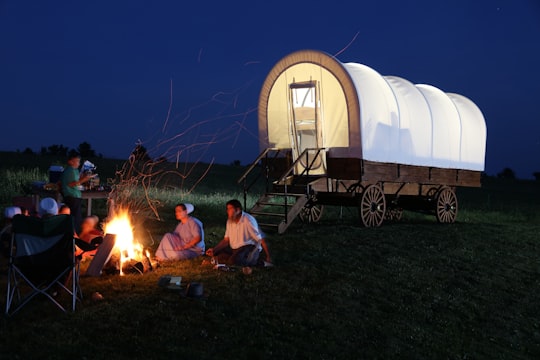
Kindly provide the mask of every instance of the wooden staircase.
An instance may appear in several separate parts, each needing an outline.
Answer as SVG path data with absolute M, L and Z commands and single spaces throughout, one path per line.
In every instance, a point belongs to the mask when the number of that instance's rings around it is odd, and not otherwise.
M 263 194 L 257 201 L 249 211 L 249 213 L 256 217 L 261 228 L 265 228 L 275 230 L 280 234 L 284 233 L 306 204 L 309 198 L 307 194 L 276 192 Z
M 317 150 L 315 157 L 325 149 L 306 149 L 295 162 L 290 161 L 290 156 L 280 157 L 279 154 L 291 149 L 282 149 L 268 148 L 260 154 L 238 181 L 244 183 L 244 206 L 246 206 L 246 199 L 249 189 L 259 180 L 264 179 L 266 183 L 266 190 L 248 211 L 252 215 L 257 218 L 257 222 L 261 228 L 276 230 L 280 234 L 284 233 L 310 200 L 312 193 L 312 183 L 322 177 L 309 175 L 309 169 L 313 162 L 308 162 L 308 150 Z M 311 164 L 301 174 L 293 175 L 293 171 L 300 159 L 305 159 L 306 163 Z M 257 168 L 257 164 L 261 164 L 260 171 L 249 184 L 247 177 L 251 172 Z

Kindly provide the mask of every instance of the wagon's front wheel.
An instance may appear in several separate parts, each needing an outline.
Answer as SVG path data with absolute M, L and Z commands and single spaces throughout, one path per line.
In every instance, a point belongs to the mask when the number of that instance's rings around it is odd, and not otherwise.
M 386 200 L 383 192 L 380 186 L 376 185 L 369 185 L 362 193 L 359 210 L 361 221 L 365 227 L 379 227 L 382 223 L 384 219 L 386 210 Z
M 314 223 L 319 221 L 322 217 L 324 206 L 319 204 L 313 204 L 315 203 L 308 202 L 300 211 L 299 216 L 302 222 L 307 223 Z
M 456 195 L 454 191 L 450 188 L 445 186 L 440 189 L 436 197 L 436 218 L 439 223 L 454 223 L 456 219 L 458 210 L 458 203 Z
M 403 213 L 403 209 L 402 208 L 394 207 L 388 207 L 386 212 L 385 219 L 385 220 L 396 221 L 400 221 L 402 218 Z

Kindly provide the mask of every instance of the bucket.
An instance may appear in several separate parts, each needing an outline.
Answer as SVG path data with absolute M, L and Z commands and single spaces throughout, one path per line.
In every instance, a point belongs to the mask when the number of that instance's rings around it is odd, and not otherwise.
M 61 180 L 61 176 L 64 170 L 63 166 L 53 165 L 49 167 L 49 183 L 56 183 Z

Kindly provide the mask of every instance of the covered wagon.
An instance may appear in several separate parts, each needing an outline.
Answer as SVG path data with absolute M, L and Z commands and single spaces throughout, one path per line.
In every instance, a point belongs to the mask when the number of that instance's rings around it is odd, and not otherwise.
M 357 63 L 342 63 L 334 57 L 320 51 L 302 50 L 284 57 L 273 67 L 264 82 L 259 98 L 258 115 L 260 154 L 238 181 L 244 184 L 244 202 L 259 177 L 266 181 L 265 189 L 249 211 L 259 218 L 261 225 L 275 226 L 281 234 L 298 215 L 305 221 L 312 222 L 320 219 L 324 205 L 354 206 L 358 208 L 361 222 L 368 227 L 380 226 L 385 219 L 400 219 L 403 209 L 433 213 L 439 222 L 451 223 L 456 220 L 458 203 L 455 191 L 458 186 L 479 187 L 484 164 L 487 132 L 484 118 L 478 107 L 466 97 L 453 93 L 446 93 L 431 85 L 415 84 L 396 76 L 383 76 L 368 66 Z

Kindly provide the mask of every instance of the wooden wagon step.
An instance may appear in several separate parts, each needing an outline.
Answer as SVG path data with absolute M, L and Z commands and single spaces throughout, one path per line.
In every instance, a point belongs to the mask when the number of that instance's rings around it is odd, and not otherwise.
M 287 188 L 289 189 L 282 188 L 278 188 L 274 187 L 273 190 L 272 194 L 275 196 L 301 196 L 306 195 L 309 191 L 304 187 L 300 188 L 294 187 L 296 188 Z
M 284 206 L 289 207 L 291 206 L 295 203 L 288 202 L 287 204 L 283 203 L 270 202 L 264 201 L 258 201 L 257 204 L 262 205 L 273 206 L 286 207 Z
M 303 192 L 286 192 L 288 193 L 280 192 L 269 192 L 271 193 L 266 193 L 267 196 L 273 196 L 286 197 L 284 196 L 298 197 L 305 196 L 305 193 Z
M 304 194 L 295 194 L 297 195 L 278 193 L 266 193 L 260 197 L 253 207 L 249 211 L 249 213 L 257 217 L 261 216 L 266 223 L 261 223 L 259 219 L 258 220 L 259 226 L 273 229 L 277 229 L 278 233 L 282 234 L 293 221 L 308 201 L 308 197 Z M 286 209 L 286 212 L 271 212 L 272 209 L 276 210 L 281 209 Z M 290 201 L 286 201 L 286 196 L 296 197 Z M 275 200 L 275 202 L 271 202 L 271 198 Z M 277 223 L 271 223 L 275 220 Z
M 251 214 L 254 215 L 269 216 L 280 217 L 285 218 L 285 214 L 284 213 L 266 212 L 256 211 L 252 211 Z

